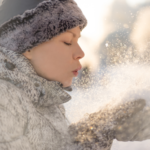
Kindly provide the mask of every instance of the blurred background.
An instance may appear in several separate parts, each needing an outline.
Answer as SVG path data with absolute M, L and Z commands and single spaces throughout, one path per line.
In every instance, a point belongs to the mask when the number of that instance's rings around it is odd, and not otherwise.
M 72 100 L 64 105 L 66 109 L 66 115 L 70 123 L 76 122 L 85 116 L 100 109 L 107 103 L 114 103 L 131 100 L 142 98 L 146 99 L 148 104 L 150 99 L 150 29 L 150 0 L 81 0 L 75 0 L 88 20 L 88 26 L 81 32 L 82 37 L 80 38 L 79 43 L 85 54 L 85 57 L 80 61 L 83 67 L 79 73 L 78 77 L 74 78 L 72 86 L 74 91 L 68 93 L 72 96 Z M 111 150 L 150 150 L 150 140 L 139 142 L 119 142 L 115 139 Z
M 134 63 L 143 62 L 149 62 L 149 57 L 150 35 L 149 23 L 150 9 L 150 0 L 104 0 L 106 1 L 98 0 L 92 0 L 94 1 L 86 0 L 76 0 L 77 3 L 82 10 L 86 17 L 88 21 L 88 26 L 82 31 L 82 37 L 79 42 L 82 48 L 86 55 L 81 61 L 84 67 L 86 66 L 89 68 L 91 67 L 93 70 L 100 66 L 106 66 L 134 62 Z

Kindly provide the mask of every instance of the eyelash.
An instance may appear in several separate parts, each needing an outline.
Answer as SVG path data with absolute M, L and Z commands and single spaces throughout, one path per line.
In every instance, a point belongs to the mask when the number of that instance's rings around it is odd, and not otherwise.
M 72 44 L 64 42 L 65 44 L 69 46 L 72 45 Z

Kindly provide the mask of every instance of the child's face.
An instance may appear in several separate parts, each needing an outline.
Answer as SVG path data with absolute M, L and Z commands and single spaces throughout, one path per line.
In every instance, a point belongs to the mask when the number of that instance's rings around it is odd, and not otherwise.
M 27 57 L 30 61 L 38 75 L 43 77 L 49 80 L 53 80 L 61 82 L 65 88 L 66 87 L 71 86 L 73 77 L 75 77 L 73 71 L 81 67 L 79 60 L 84 57 L 84 53 L 78 44 L 78 39 L 80 36 L 80 29 L 81 28 L 77 27 L 72 29 L 71 29 L 55 37 L 48 41 L 43 43 L 38 46 L 33 48 L 30 52 L 26 51 L 26 52 L 22 54 Z M 68 43 L 72 45 L 68 45 L 65 43 Z M 77 36 L 75 38 L 73 34 Z

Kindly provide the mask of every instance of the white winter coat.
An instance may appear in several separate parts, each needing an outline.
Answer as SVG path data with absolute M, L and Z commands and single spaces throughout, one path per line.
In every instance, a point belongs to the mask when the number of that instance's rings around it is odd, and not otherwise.
M 86 149 L 84 144 L 84 147 L 80 142 L 80 149 L 77 143 L 73 143 L 71 139 L 72 139 L 68 131 L 69 124 L 65 116 L 65 110 L 62 104 L 70 100 L 71 96 L 66 92 L 64 90 L 60 82 L 54 81 L 49 81 L 37 75 L 33 67 L 30 63 L 27 58 L 22 55 L 9 50 L 5 48 L 0 46 L 0 110 L 0 150 L 64 150 L 69 150 Z
M 0 150 L 110 150 L 114 136 L 114 130 L 117 124 L 118 118 L 126 118 L 131 115 L 139 104 L 135 102 L 135 103 L 132 102 L 116 109 L 113 109 L 111 112 L 107 107 L 102 111 L 95 113 L 91 114 L 89 118 L 81 120 L 76 124 L 70 125 L 67 121 L 65 114 L 65 110 L 62 104 L 71 100 L 71 96 L 65 91 L 60 82 L 56 81 L 50 81 L 39 76 L 38 76 L 33 67 L 27 58 L 23 55 L 12 51 L 0 46 Z M 145 104 L 141 101 L 141 110 Z
M 65 110 L 62 104 L 71 100 L 71 96 L 65 91 L 60 82 L 56 81 L 50 81 L 39 76 L 37 74 L 28 59 L 23 55 L 12 51 L 0 46 L 0 150 L 110 150 L 112 143 L 115 138 L 127 140 L 141 140 L 149 138 L 149 134 L 138 132 L 143 135 L 141 136 L 137 134 L 140 124 L 134 129 L 138 122 L 139 114 L 143 117 L 143 111 L 136 115 L 136 112 L 143 109 L 146 101 L 142 100 L 127 103 L 115 108 L 111 109 L 111 105 L 106 106 L 104 109 L 92 114 L 87 118 L 81 120 L 75 124 L 69 124 L 65 116 Z M 133 128 L 133 133 L 120 132 L 117 127 L 118 123 L 122 124 L 125 120 L 128 125 Z M 150 116 L 150 111 L 147 111 L 147 116 Z M 135 118 L 129 117 L 135 113 Z M 138 135 L 133 138 L 133 134 Z M 118 132 L 115 136 L 114 131 Z
M 11 150 L 57 150 L 61 149 L 64 144 L 69 141 L 67 129 L 68 126 L 67 121 L 65 118 L 64 111 L 60 105 L 72 98 L 67 94 L 60 85 L 60 83 L 47 80 L 38 76 L 35 72 L 31 65 L 23 55 L 20 55 L 1 47 L 0 48 L 0 110 L 0 150 L 6 149 Z

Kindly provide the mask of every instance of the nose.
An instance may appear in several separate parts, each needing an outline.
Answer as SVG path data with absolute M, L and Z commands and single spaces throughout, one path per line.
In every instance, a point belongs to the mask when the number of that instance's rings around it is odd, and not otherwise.
M 77 45 L 74 55 L 74 59 L 82 59 L 85 55 L 85 54 L 79 45 Z

